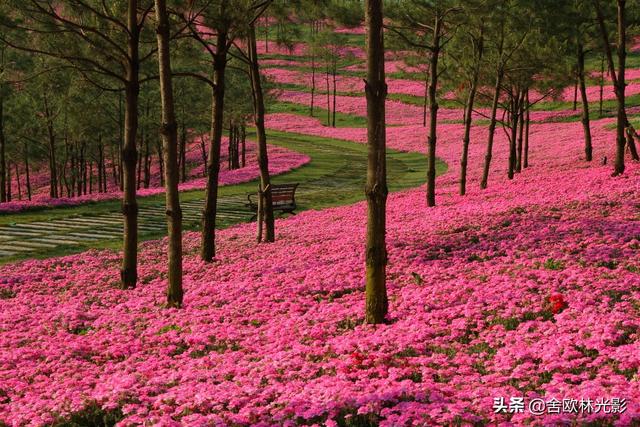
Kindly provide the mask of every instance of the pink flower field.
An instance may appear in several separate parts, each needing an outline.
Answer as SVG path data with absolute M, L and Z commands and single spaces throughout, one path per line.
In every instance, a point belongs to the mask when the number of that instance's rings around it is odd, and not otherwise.
M 333 425 L 343 417 L 377 419 L 381 425 L 447 424 L 454 422 L 535 423 L 530 414 L 496 415 L 492 409 L 493 398 L 524 394 L 529 400 L 539 396 L 580 399 L 627 398 L 628 408 L 616 424 L 627 425 L 640 414 L 639 385 L 640 209 L 636 197 L 640 181 L 637 164 L 624 177 L 611 180 L 609 168 L 580 164 L 579 123 L 533 125 L 531 162 L 534 166 L 511 183 L 500 175 L 487 191 L 474 190 L 465 199 L 455 195 L 458 137 L 441 139 L 441 154 L 451 167 L 439 181 L 439 206 L 423 216 L 424 194 L 422 188 L 392 195 L 389 202 L 389 287 L 392 317 L 389 325 L 375 328 L 362 325 L 364 204 L 306 213 L 278 222 L 278 241 L 270 245 L 268 257 L 253 243 L 253 225 L 238 226 L 221 232 L 218 262 L 208 266 L 197 259 L 198 235 L 186 235 L 185 279 L 186 295 L 184 310 L 162 309 L 165 269 L 163 244 L 147 243 L 141 253 L 141 285 L 134 291 L 117 290 L 118 254 L 97 252 L 43 261 L 28 261 L 0 268 L 1 288 L 0 337 L 0 417 L 17 424 L 43 425 L 94 402 L 104 408 L 121 408 L 125 416 L 121 426 L 148 422 L 165 425 L 292 425 L 300 423 Z M 603 122 L 595 124 L 595 152 L 610 154 L 610 133 Z M 611 414 L 594 414 L 577 418 L 565 415 L 544 418 L 552 424 L 613 419 Z M 501 140 L 494 164 L 497 173 L 503 169 L 506 153 Z M 472 144 L 472 164 L 480 162 L 483 144 Z M 420 149 L 417 137 L 405 139 L 407 150 Z
M 201 242 L 214 234 L 186 231 L 178 238 L 139 242 L 136 288 L 121 289 L 122 252 L 110 249 L 93 249 L 71 255 L 2 259 L 13 237 L 0 236 L 0 427 L 90 426 L 235 427 L 585 426 L 628 427 L 640 425 L 640 161 L 632 161 L 627 147 L 625 172 L 611 176 L 616 156 L 616 117 L 590 120 L 594 160 L 586 162 L 581 114 L 557 103 L 574 100 L 571 86 L 558 97 L 537 105 L 530 113 L 528 165 L 508 180 L 510 145 L 507 129 L 498 123 L 492 153 L 486 154 L 489 109 L 478 101 L 470 132 L 466 196 L 458 194 L 465 129 L 462 106 L 456 107 L 454 92 L 438 94 L 450 102 L 438 109 L 436 158 L 446 166 L 436 178 L 436 207 L 427 207 L 426 171 L 429 127 L 423 124 L 423 106 L 387 98 L 384 148 L 411 154 L 375 152 L 373 141 L 383 117 L 366 127 L 329 127 L 284 103 L 308 106 L 312 96 L 305 88 L 274 90 L 280 112 L 263 115 L 257 92 L 252 98 L 256 119 L 246 126 L 264 123 L 270 143 L 276 130 L 306 143 L 295 151 L 271 143 L 267 147 L 270 176 L 309 166 L 282 179 L 299 179 L 300 204 L 294 214 L 275 215 L 275 242 L 256 242 L 257 223 L 242 223 L 215 231 L 215 257 L 212 262 L 201 261 Z M 389 171 L 388 183 L 411 182 L 388 194 L 384 221 L 386 228 L 388 313 L 375 325 L 367 323 L 372 275 L 364 267 L 376 250 L 366 248 L 368 214 L 365 189 L 373 201 L 384 181 L 373 184 L 373 160 Z M 32 176 L 34 199 L 0 204 L 3 231 L 29 223 L 29 208 L 51 208 L 51 222 L 62 212 L 56 207 L 119 199 L 122 195 L 109 173 L 109 191 L 73 198 L 48 199 L 48 170 L 37 163 Z M 257 40 L 258 55 L 274 55 L 259 62 L 263 76 L 277 83 L 311 86 L 311 74 L 294 68 L 307 66 L 309 47 L 300 41 L 288 46 Z M 338 75 L 336 112 L 368 117 L 363 78 Z M 247 139 L 246 168 L 227 170 L 228 139 L 224 137 L 219 185 L 233 185 L 261 178 L 255 141 Z M 320 200 L 317 182 L 324 182 L 338 198 L 347 190 L 331 161 L 353 170 L 363 198 L 338 207 Z M 206 189 L 199 139 L 192 136 L 187 152 L 188 179 L 178 191 Z M 168 266 L 169 244 L 172 257 L 181 256 L 184 302 L 167 304 L 167 286 L 178 274 Z M 388 78 L 388 93 L 424 96 L 424 81 Z M 339 59 L 362 60 L 344 69 L 362 72 L 366 53 L 360 44 L 340 46 Z M 539 87 L 539 74 L 512 80 L 517 60 L 533 60 L 517 52 L 502 83 Z M 138 190 L 139 198 L 163 193 L 157 156 L 152 162 L 150 188 Z M 400 62 L 401 54 L 386 51 L 386 73 L 421 71 Z M 171 233 L 180 228 L 177 202 L 154 211 L 168 220 Z M 629 97 L 640 93 L 640 69 L 630 69 L 627 76 Z M 322 138 L 352 143 L 350 158 L 328 143 Z M 486 155 L 492 159 L 487 189 L 479 189 Z M 224 110 L 223 120 L 233 136 L 238 112 Z M 276 13 L 259 19 L 258 38 L 263 38 L 264 23 L 281 24 Z M 639 120 L 640 107 L 629 101 L 625 111 L 631 123 Z M 228 58 L 231 85 L 244 62 Z M 335 33 L 366 36 L 365 29 L 338 26 Z M 309 17 L 289 21 L 277 31 L 298 25 L 306 32 Z M 524 401 L 523 410 L 505 410 L 514 399 Z M 596 103 L 600 87 L 590 85 L 587 96 Z M 535 400 L 546 405 L 538 415 L 528 410 Z M 568 401 L 579 408 L 572 412 L 554 407 Z M 324 93 L 315 98 L 315 107 L 326 108 Z M 372 100 L 383 86 L 381 81 L 367 94 Z M 609 78 L 604 99 L 615 99 Z M 317 74 L 317 88 L 324 91 L 324 74 Z M 247 47 L 239 38 L 232 49 Z M 88 214 L 81 227 L 93 226 Z M 226 108 L 238 101 L 227 96 Z M 260 78 L 250 72 L 254 88 Z M 175 153 L 167 142 L 167 159 Z M 350 1 L 331 4 L 346 8 Z M 158 39 L 167 35 L 157 26 Z
M 50 198 L 48 194 L 49 188 L 47 184 L 47 170 L 35 176 L 36 184 L 32 200 L 16 200 L 0 204 L 0 213 L 17 212 L 30 209 L 80 205 L 86 203 L 118 199 L 122 196 L 119 188 L 110 179 L 107 193 L 96 193 L 73 197 Z M 223 157 L 219 179 L 219 185 L 229 185 L 241 183 L 256 179 L 259 175 L 259 169 L 255 160 L 256 152 L 255 142 L 247 141 L 247 165 L 243 168 L 232 170 L 228 170 Z M 269 169 L 272 174 L 277 175 L 297 168 L 309 162 L 310 157 L 274 145 L 271 149 Z M 180 191 L 200 190 L 206 188 L 207 181 L 203 174 L 205 168 L 201 165 L 189 169 L 189 180 L 179 185 Z M 152 163 L 150 188 L 142 188 L 137 191 L 139 198 L 164 193 L 164 187 L 160 186 L 160 171 L 157 163 Z M 187 154 L 187 162 L 189 166 L 200 161 L 200 147 L 194 143 L 190 145 Z M 228 143 L 225 138 L 222 153 L 226 152 Z M 14 191 L 17 195 L 17 184 L 14 183 Z

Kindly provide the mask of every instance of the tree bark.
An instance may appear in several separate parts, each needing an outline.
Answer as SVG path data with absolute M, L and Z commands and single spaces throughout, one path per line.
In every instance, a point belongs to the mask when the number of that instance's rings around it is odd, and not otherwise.
M 508 171 L 508 179 L 513 179 L 516 166 L 517 150 L 517 133 L 519 117 L 520 101 L 520 92 L 517 88 L 512 96 L 511 105 L 511 134 L 509 140 L 509 148 Z
M 585 52 L 582 43 L 578 43 L 577 51 L 578 73 L 580 91 L 582 103 L 582 116 L 581 121 L 583 126 L 585 147 L 585 157 L 586 161 L 592 161 L 592 140 L 590 128 L 589 105 L 587 95 L 585 77 Z
M 311 66 L 312 64 L 312 82 L 311 89 L 310 112 L 310 117 L 313 117 L 314 113 L 314 106 L 316 87 L 316 68 L 315 53 L 316 52 L 312 51 Z
M 626 142 L 625 133 L 627 119 L 625 107 L 625 91 L 626 85 L 625 78 L 626 56 L 626 23 L 625 14 L 626 0 L 617 0 L 618 41 L 618 69 L 617 78 L 615 84 L 617 99 L 617 120 L 616 157 L 614 169 L 614 174 L 617 175 L 624 173 L 625 167 L 624 154 Z
M 438 62 L 440 51 L 440 43 L 442 23 L 440 18 L 436 15 L 434 26 L 433 43 L 430 60 L 430 75 L 428 92 L 429 102 L 429 124 L 428 147 L 427 195 L 427 206 L 432 207 L 436 206 L 435 195 L 436 165 L 437 120 L 437 116 L 438 108 L 437 97 Z
M 215 256 L 215 233 L 217 206 L 219 172 L 220 168 L 220 156 L 223 128 L 225 84 L 225 77 L 227 58 L 227 34 L 226 29 L 218 28 L 216 44 L 217 48 L 213 63 L 214 71 L 213 82 L 210 142 L 207 167 L 207 184 L 202 224 L 201 248 L 200 255 L 205 262 L 211 262 Z
M 464 126 L 463 147 L 460 165 L 461 163 L 459 190 L 459 195 L 466 195 L 466 190 L 468 155 L 472 122 L 473 110 L 479 77 L 480 67 L 484 49 L 484 40 L 482 32 L 481 33 L 476 46 L 477 62 L 475 65 L 465 108 L 464 117 Z
M 258 141 L 258 160 L 260 172 L 260 202 L 262 217 L 265 227 L 265 234 L 263 239 L 262 233 L 258 233 L 258 242 L 271 242 L 275 241 L 275 227 L 272 202 L 270 178 L 268 167 L 267 140 L 264 122 L 265 111 L 263 93 L 259 69 L 255 33 L 255 28 L 252 24 L 249 30 L 249 57 L 254 109 L 254 117 Z
M 625 131 L 626 125 L 625 100 L 625 74 L 626 52 L 626 31 L 625 12 L 626 0 L 617 0 L 618 53 L 618 68 L 617 73 L 615 67 L 608 33 L 599 0 L 593 0 L 595 5 L 597 21 L 599 26 L 609 70 L 614 86 L 617 102 L 616 150 L 616 155 L 614 167 L 614 175 L 618 175 L 624 173 L 624 151 L 626 143 Z
M 26 184 L 27 196 L 29 201 L 31 201 L 32 197 L 31 184 L 30 176 L 29 155 L 28 146 L 26 142 L 25 141 L 24 148 L 24 158 L 25 166 Z
M 19 166 L 17 162 L 14 162 L 16 176 L 18 195 L 18 200 L 22 200 L 22 192 L 20 176 Z
M 45 116 L 47 123 L 48 147 L 50 174 L 50 198 L 58 198 L 58 191 L 57 186 L 58 182 L 57 173 L 56 153 L 55 146 L 55 137 L 52 113 L 49 106 L 46 90 L 43 95 L 43 99 L 45 111 Z
M 518 126 L 518 132 L 517 153 L 515 171 L 517 173 L 521 173 L 522 169 L 523 143 L 524 137 L 525 105 L 525 98 L 527 90 L 523 90 L 519 107 Z
M 529 145 L 530 123 L 530 110 L 529 93 L 528 88 L 525 96 L 526 108 L 525 112 L 526 116 L 525 121 L 525 129 L 524 144 L 523 167 L 527 169 L 529 165 L 528 161 L 529 151 Z
M 333 101 L 332 122 L 332 127 L 336 128 L 336 110 L 337 88 L 337 72 L 336 67 L 337 69 L 337 63 L 336 65 L 334 62 L 332 71 L 333 83 Z
M 169 42 L 170 30 L 165 0 L 155 0 L 155 5 L 157 28 L 158 59 L 160 82 L 160 90 L 162 109 L 162 122 L 161 131 L 165 161 L 165 191 L 167 224 L 169 245 L 168 250 L 168 273 L 167 306 L 172 307 L 181 307 L 183 303 L 182 272 L 182 215 L 178 190 L 179 180 L 179 173 L 177 161 L 178 151 L 177 125 L 174 105 Z
M 7 184 L 6 180 L 7 176 L 6 149 L 6 143 L 4 129 L 4 99 L 0 94 L 0 202 L 7 202 Z
M 138 206 L 136 198 L 136 167 L 137 153 L 136 140 L 138 125 L 139 70 L 139 27 L 137 21 L 137 0 L 128 0 L 128 60 L 126 64 L 124 137 L 122 156 L 123 173 L 121 181 L 123 192 L 123 200 L 122 209 L 124 222 L 123 239 L 123 257 L 121 273 L 122 288 L 126 289 L 135 287 L 137 282 L 138 218 Z
M 366 0 L 365 18 L 367 31 L 367 77 L 365 88 L 367 102 L 368 142 L 367 182 L 365 191 L 367 199 L 368 213 L 366 247 L 366 322 L 373 324 L 384 323 L 388 310 L 388 300 L 386 288 L 386 276 L 387 254 L 385 237 L 386 233 L 386 202 L 388 192 L 386 178 L 386 142 L 385 101 L 387 93 L 387 86 L 385 80 L 382 0 Z

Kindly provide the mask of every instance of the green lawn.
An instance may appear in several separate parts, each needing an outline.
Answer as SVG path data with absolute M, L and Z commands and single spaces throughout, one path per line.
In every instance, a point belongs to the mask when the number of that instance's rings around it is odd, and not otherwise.
M 269 143 L 307 154 L 312 158 L 311 162 L 297 169 L 273 178 L 273 183 L 300 183 L 297 198 L 300 211 L 325 208 L 355 203 L 364 199 L 364 187 L 366 176 L 366 167 L 367 149 L 366 145 L 339 140 L 275 131 L 268 131 Z M 396 191 L 419 186 L 425 182 L 426 172 L 426 157 L 418 153 L 407 153 L 388 150 L 387 160 L 389 190 Z M 50 208 L 37 211 L 0 215 L 0 224 L 22 223 L 117 212 L 121 209 L 119 201 L 109 201 L 74 207 L 61 208 Z M 121 243 L 118 239 L 92 242 L 82 246 L 62 246 L 52 250 L 45 250 L 17 257 L 3 259 L 2 263 L 12 262 L 22 258 L 44 258 L 80 252 L 92 248 L 103 248 L 120 249 Z M 257 180 L 246 183 L 220 187 L 220 197 L 235 196 L 245 197 L 247 193 L 256 192 Z M 164 195 L 139 198 L 140 205 L 160 205 L 164 203 Z M 203 200 L 204 190 L 181 192 L 181 200 Z M 163 232 L 140 233 L 140 241 L 157 239 L 163 237 Z M 196 230 L 200 227 L 198 222 L 184 223 L 185 230 Z M 444 162 L 437 161 L 437 173 L 442 174 L 448 169 Z M 218 224 L 220 229 L 234 224 L 231 220 Z

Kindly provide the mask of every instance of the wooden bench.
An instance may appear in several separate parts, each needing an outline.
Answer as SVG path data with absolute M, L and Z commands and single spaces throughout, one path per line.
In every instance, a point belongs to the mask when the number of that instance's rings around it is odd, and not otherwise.
M 271 190 L 273 210 L 274 212 L 279 211 L 295 215 L 294 211 L 297 207 L 295 199 L 295 192 L 299 184 L 295 183 L 296 184 L 271 184 Z M 255 201 L 253 197 L 257 198 L 260 194 L 256 193 L 247 195 L 248 202 L 247 206 L 255 213 L 251 220 L 257 219 L 258 204 L 256 199 Z

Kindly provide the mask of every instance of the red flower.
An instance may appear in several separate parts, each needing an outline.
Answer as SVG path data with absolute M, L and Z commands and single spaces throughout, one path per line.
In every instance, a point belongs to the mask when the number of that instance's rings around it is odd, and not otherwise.
M 350 355 L 353 365 L 357 366 L 361 366 L 364 360 L 364 356 L 360 353 L 358 352 L 354 352 Z
M 562 294 L 556 293 L 558 294 L 554 294 L 549 297 L 549 301 L 551 305 L 551 310 L 553 314 L 557 314 L 558 313 L 568 306 Z

